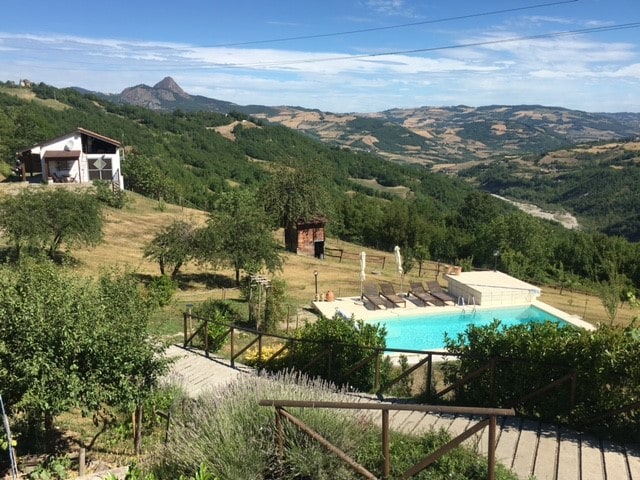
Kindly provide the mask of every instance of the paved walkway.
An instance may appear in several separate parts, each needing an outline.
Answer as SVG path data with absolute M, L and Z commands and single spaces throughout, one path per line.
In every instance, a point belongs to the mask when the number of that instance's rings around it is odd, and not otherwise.
M 535 475 L 537 480 L 640 480 L 640 445 L 624 446 L 598 440 L 594 437 L 546 424 L 515 418 L 503 418 L 498 427 L 498 439 L 496 453 L 498 460 L 522 479 Z M 207 389 L 222 385 L 243 374 L 251 374 L 252 370 L 246 367 L 235 369 L 231 368 L 228 361 L 214 356 L 207 358 L 200 352 L 188 350 L 172 345 L 167 351 L 167 355 L 176 358 L 170 377 L 180 382 L 189 395 L 195 396 Z M 455 437 L 475 421 L 472 417 L 444 415 L 405 411 L 391 412 L 391 425 L 394 430 L 417 434 L 432 428 L 444 428 Z M 485 453 L 487 449 L 486 428 L 467 441 L 467 445 L 475 445 L 480 453 Z M 360 396 L 361 401 L 373 401 L 365 396 Z

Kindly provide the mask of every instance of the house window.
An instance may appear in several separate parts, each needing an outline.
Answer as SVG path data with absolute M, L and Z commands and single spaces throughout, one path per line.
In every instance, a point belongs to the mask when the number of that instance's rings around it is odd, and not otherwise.
M 112 165 L 112 158 L 103 156 L 98 158 L 88 159 L 89 180 L 106 180 L 111 181 L 113 176 Z
M 91 154 L 112 154 L 116 153 L 117 147 L 113 144 L 94 137 L 83 134 L 81 137 L 82 141 L 82 148 L 84 153 Z

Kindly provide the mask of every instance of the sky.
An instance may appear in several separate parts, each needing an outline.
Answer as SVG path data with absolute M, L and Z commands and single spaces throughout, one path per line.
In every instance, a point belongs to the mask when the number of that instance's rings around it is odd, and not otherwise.
M 0 81 L 25 79 L 61 88 L 75 86 L 105 93 L 118 93 L 125 88 L 141 84 L 153 85 L 169 75 L 188 93 L 233 102 L 240 105 L 299 106 L 337 113 L 368 112 L 425 106 L 538 104 L 596 112 L 640 112 L 640 2 L 636 0 L 485 0 L 270 0 L 178 0 L 112 0 L 108 2 L 77 0 L 25 0 L 5 2 L 0 19 Z

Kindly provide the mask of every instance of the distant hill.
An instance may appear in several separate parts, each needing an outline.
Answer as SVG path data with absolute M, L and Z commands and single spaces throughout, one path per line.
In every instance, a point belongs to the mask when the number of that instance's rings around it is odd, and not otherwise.
M 129 104 L 158 111 L 172 111 L 177 110 L 190 111 L 211 111 L 221 113 L 228 113 L 239 108 L 234 103 L 208 98 L 203 96 L 187 94 L 171 77 L 166 77 L 152 87 L 142 84 L 124 89 L 120 94 L 105 94 L 98 92 L 92 92 L 76 87 L 77 90 L 83 93 L 91 93 L 114 103 Z
M 125 89 L 119 94 L 95 94 L 116 103 L 130 104 L 158 111 L 211 111 L 221 113 L 240 112 L 271 123 L 284 125 L 312 136 L 328 143 L 378 154 L 388 159 L 430 165 L 438 168 L 449 167 L 468 162 L 483 161 L 510 155 L 536 154 L 569 147 L 577 143 L 640 137 L 640 113 L 591 113 L 562 108 L 534 105 L 469 107 L 463 106 L 393 109 L 371 114 L 339 114 L 292 106 L 239 105 L 229 102 L 186 93 L 170 76 L 153 86 L 139 85 Z

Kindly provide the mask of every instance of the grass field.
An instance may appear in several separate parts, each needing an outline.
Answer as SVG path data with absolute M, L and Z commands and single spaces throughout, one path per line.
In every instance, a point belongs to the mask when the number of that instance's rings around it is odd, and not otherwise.
M 133 194 L 128 194 L 128 203 L 123 210 L 106 209 L 105 242 L 95 249 L 74 251 L 74 255 L 79 261 L 78 272 L 84 275 L 94 275 L 102 268 L 117 265 L 143 276 L 159 275 L 158 265 L 141 258 L 144 245 L 162 228 L 175 219 L 186 219 L 195 223 L 206 222 L 206 216 L 204 212 L 162 203 Z M 322 293 L 332 290 L 337 297 L 343 296 L 358 295 L 360 290 L 358 253 L 363 249 L 372 260 L 376 257 L 385 257 L 386 262 L 383 268 L 381 263 L 368 262 L 367 278 L 372 281 L 383 280 L 392 281 L 399 289 L 399 281 L 392 252 L 377 251 L 329 238 L 326 247 L 343 249 L 350 254 L 341 260 L 329 256 L 324 260 L 283 252 L 285 263 L 282 272 L 276 273 L 286 281 L 288 302 L 292 307 L 291 315 L 309 314 L 303 309 L 308 308 L 315 295 L 315 282 L 314 271 L 318 272 L 318 291 Z M 198 303 L 210 298 L 236 298 L 240 295 L 233 285 L 233 270 L 212 271 L 210 267 L 194 264 L 189 264 L 182 268 L 181 288 L 173 305 L 165 311 L 165 315 L 176 316 L 178 321 L 186 303 Z M 541 300 L 564 311 L 581 316 L 590 323 L 609 322 L 601 302 L 597 296 L 565 290 L 562 295 L 554 287 L 543 287 Z M 627 324 L 639 313 L 625 304 L 619 310 L 616 323 Z M 429 261 L 421 279 L 435 277 L 436 264 Z M 405 275 L 404 286 L 417 276 L 417 268 Z M 277 238 L 281 240 L 283 236 L 280 231 Z

